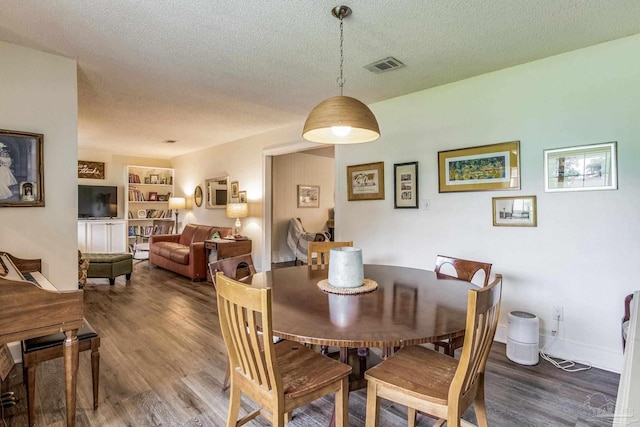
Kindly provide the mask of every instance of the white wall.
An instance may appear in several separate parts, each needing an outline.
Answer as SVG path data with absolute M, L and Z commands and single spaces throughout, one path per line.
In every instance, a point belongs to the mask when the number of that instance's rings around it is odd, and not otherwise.
M 43 133 L 45 206 L 0 208 L 0 239 L 2 243 L 0 249 L 22 258 L 41 258 L 43 263 L 43 274 L 59 289 L 77 289 L 77 94 L 76 61 L 6 43 L 0 41 L 0 92 L 2 96 L 0 104 L 0 129 L 38 133 Z
M 500 335 L 503 340 L 508 312 L 517 308 L 539 315 L 544 336 L 552 329 L 552 305 L 564 306 L 564 320 L 560 328 L 559 340 L 549 347 L 550 353 L 587 361 L 618 372 L 621 366 L 620 322 L 624 296 L 639 287 L 636 263 L 640 256 L 640 119 L 640 36 L 634 36 L 372 105 L 383 135 L 378 142 L 349 147 L 336 147 L 336 219 L 338 240 L 350 240 L 362 247 L 365 262 L 432 268 L 437 253 L 493 263 L 493 272 L 504 274 L 503 300 Z M 521 191 L 438 193 L 437 151 L 511 141 L 521 141 Z M 543 149 L 618 141 L 619 191 L 545 193 L 543 181 Z M 347 202 L 346 165 L 385 161 L 386 201 Z M 492 227 L 492 196 L 537 195 L 539 225 L 535 228 Z M 393 210 L 393 163 L 419 161 L 420 198 L 432 201 L 430 210 Z
M 272 220 L 272 262 L 280 262 L 291 261 L 295 260 L 295 255 L 288 246 L 286 241 L 289 222 L 292 217 L 297 217 L 301 219 L 303 225 L 308 232 L 318 232 L 327 230 L 326 223 L 329 217 L 329 209 L 334 207 L 334 187 L 335 183 L 334 166 L 334 159 L 303 153 L 293 153 L 273 157 L 272 170 L 273 215 Z M 320 191 L 319 208 L 297 208 L 297 188 L 298 184 L 309 185 L 319 185 Z

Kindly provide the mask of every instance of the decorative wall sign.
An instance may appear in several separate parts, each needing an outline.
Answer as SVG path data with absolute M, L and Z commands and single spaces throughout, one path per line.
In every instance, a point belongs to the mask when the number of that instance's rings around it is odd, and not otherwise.
M 39 134 L 16 131 L 0 130 L 0 207 L 23 207 L 45 206 L 44 195 L 43 135 Z
M 375 163 L 347 166 L 347 177 L 348 201 L 359 200 L 384 200 L 385 196 L 384 189 L 384 161 Z
M 481 191 L 492 190 L 511 190 L 520 188 L 520 174 L 519 141 L 513 141 L 504 143 L 438 152 L 439 178 L 439 192 Z
M 544 150 L 544 164 L 545 192 L 605 190 L 617 189 L 617 167 L 616 142 L 605 143 L 557 149 Z
M 105 162 L 93 162 L 81 160 L 78 160 L 78 178 L 103 179 L 105 179 Z

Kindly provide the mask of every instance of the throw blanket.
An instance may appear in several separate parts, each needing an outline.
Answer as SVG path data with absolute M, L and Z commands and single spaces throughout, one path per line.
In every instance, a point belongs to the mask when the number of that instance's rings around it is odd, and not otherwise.
M 307 244 L 311 241 L 329 241 L 329 236 L 327 232 L 314 233 L 306 232 L 299 218 L 293 218 L 290 220 L 287 237 L 287 243 L 291 250 L 293 251 L 297 262 L 298 258 L 302 263 L 307 263 L 308 259 L 307 254 Z

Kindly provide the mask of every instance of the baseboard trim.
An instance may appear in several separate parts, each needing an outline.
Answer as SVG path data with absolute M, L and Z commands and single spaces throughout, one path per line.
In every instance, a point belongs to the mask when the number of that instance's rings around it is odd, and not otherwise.
M 587 345 L 562 339 L 563 338 L 539 335 L 539 348 L 541 349 L 546 345 L 545 352 L 550 356 L 568 360 L 578 361 L 587 361 L 594 367 L 616 373 L 621 373 L 623 362 L 622 348 L 619 353 L 609 349 Z M 506 344 L 507 340 L 507 326 L 503 325 L 498 325 L 494 340 Z M 548 363 L 541 359 L 540 363 Z

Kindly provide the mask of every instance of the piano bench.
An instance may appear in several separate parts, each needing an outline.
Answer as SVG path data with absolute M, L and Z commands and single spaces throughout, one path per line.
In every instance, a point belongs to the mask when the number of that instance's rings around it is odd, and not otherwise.
M 92 253 L 85 253 L 84 257 L 89 259 L 89 264 L 87 278 L 108 278 L 111 286 L 115 285 L 115 278 L 120 275 L 126 275 L 126 279 L 130 280 L 133 267 L 132 254 L 128 253 L 124 254 Z
M 29 426 L 35 426 L 35 401 L 36 369 L 38 363 L 58 358 L 63 357 L 63 345 L 65 338 L 65 333 L 54 334 L 22 341 L 23 377 L 26 387 Z M 99 353 L 100 339 L 98 335 L 85 318 L 83 324 L 78 331 L 77 335 L 79 343 L 79 352 L 91 350 L 91 363 L 93 390 L 93 406 L 95 411 L 98 406 L 99 364 L 100 360 Z

